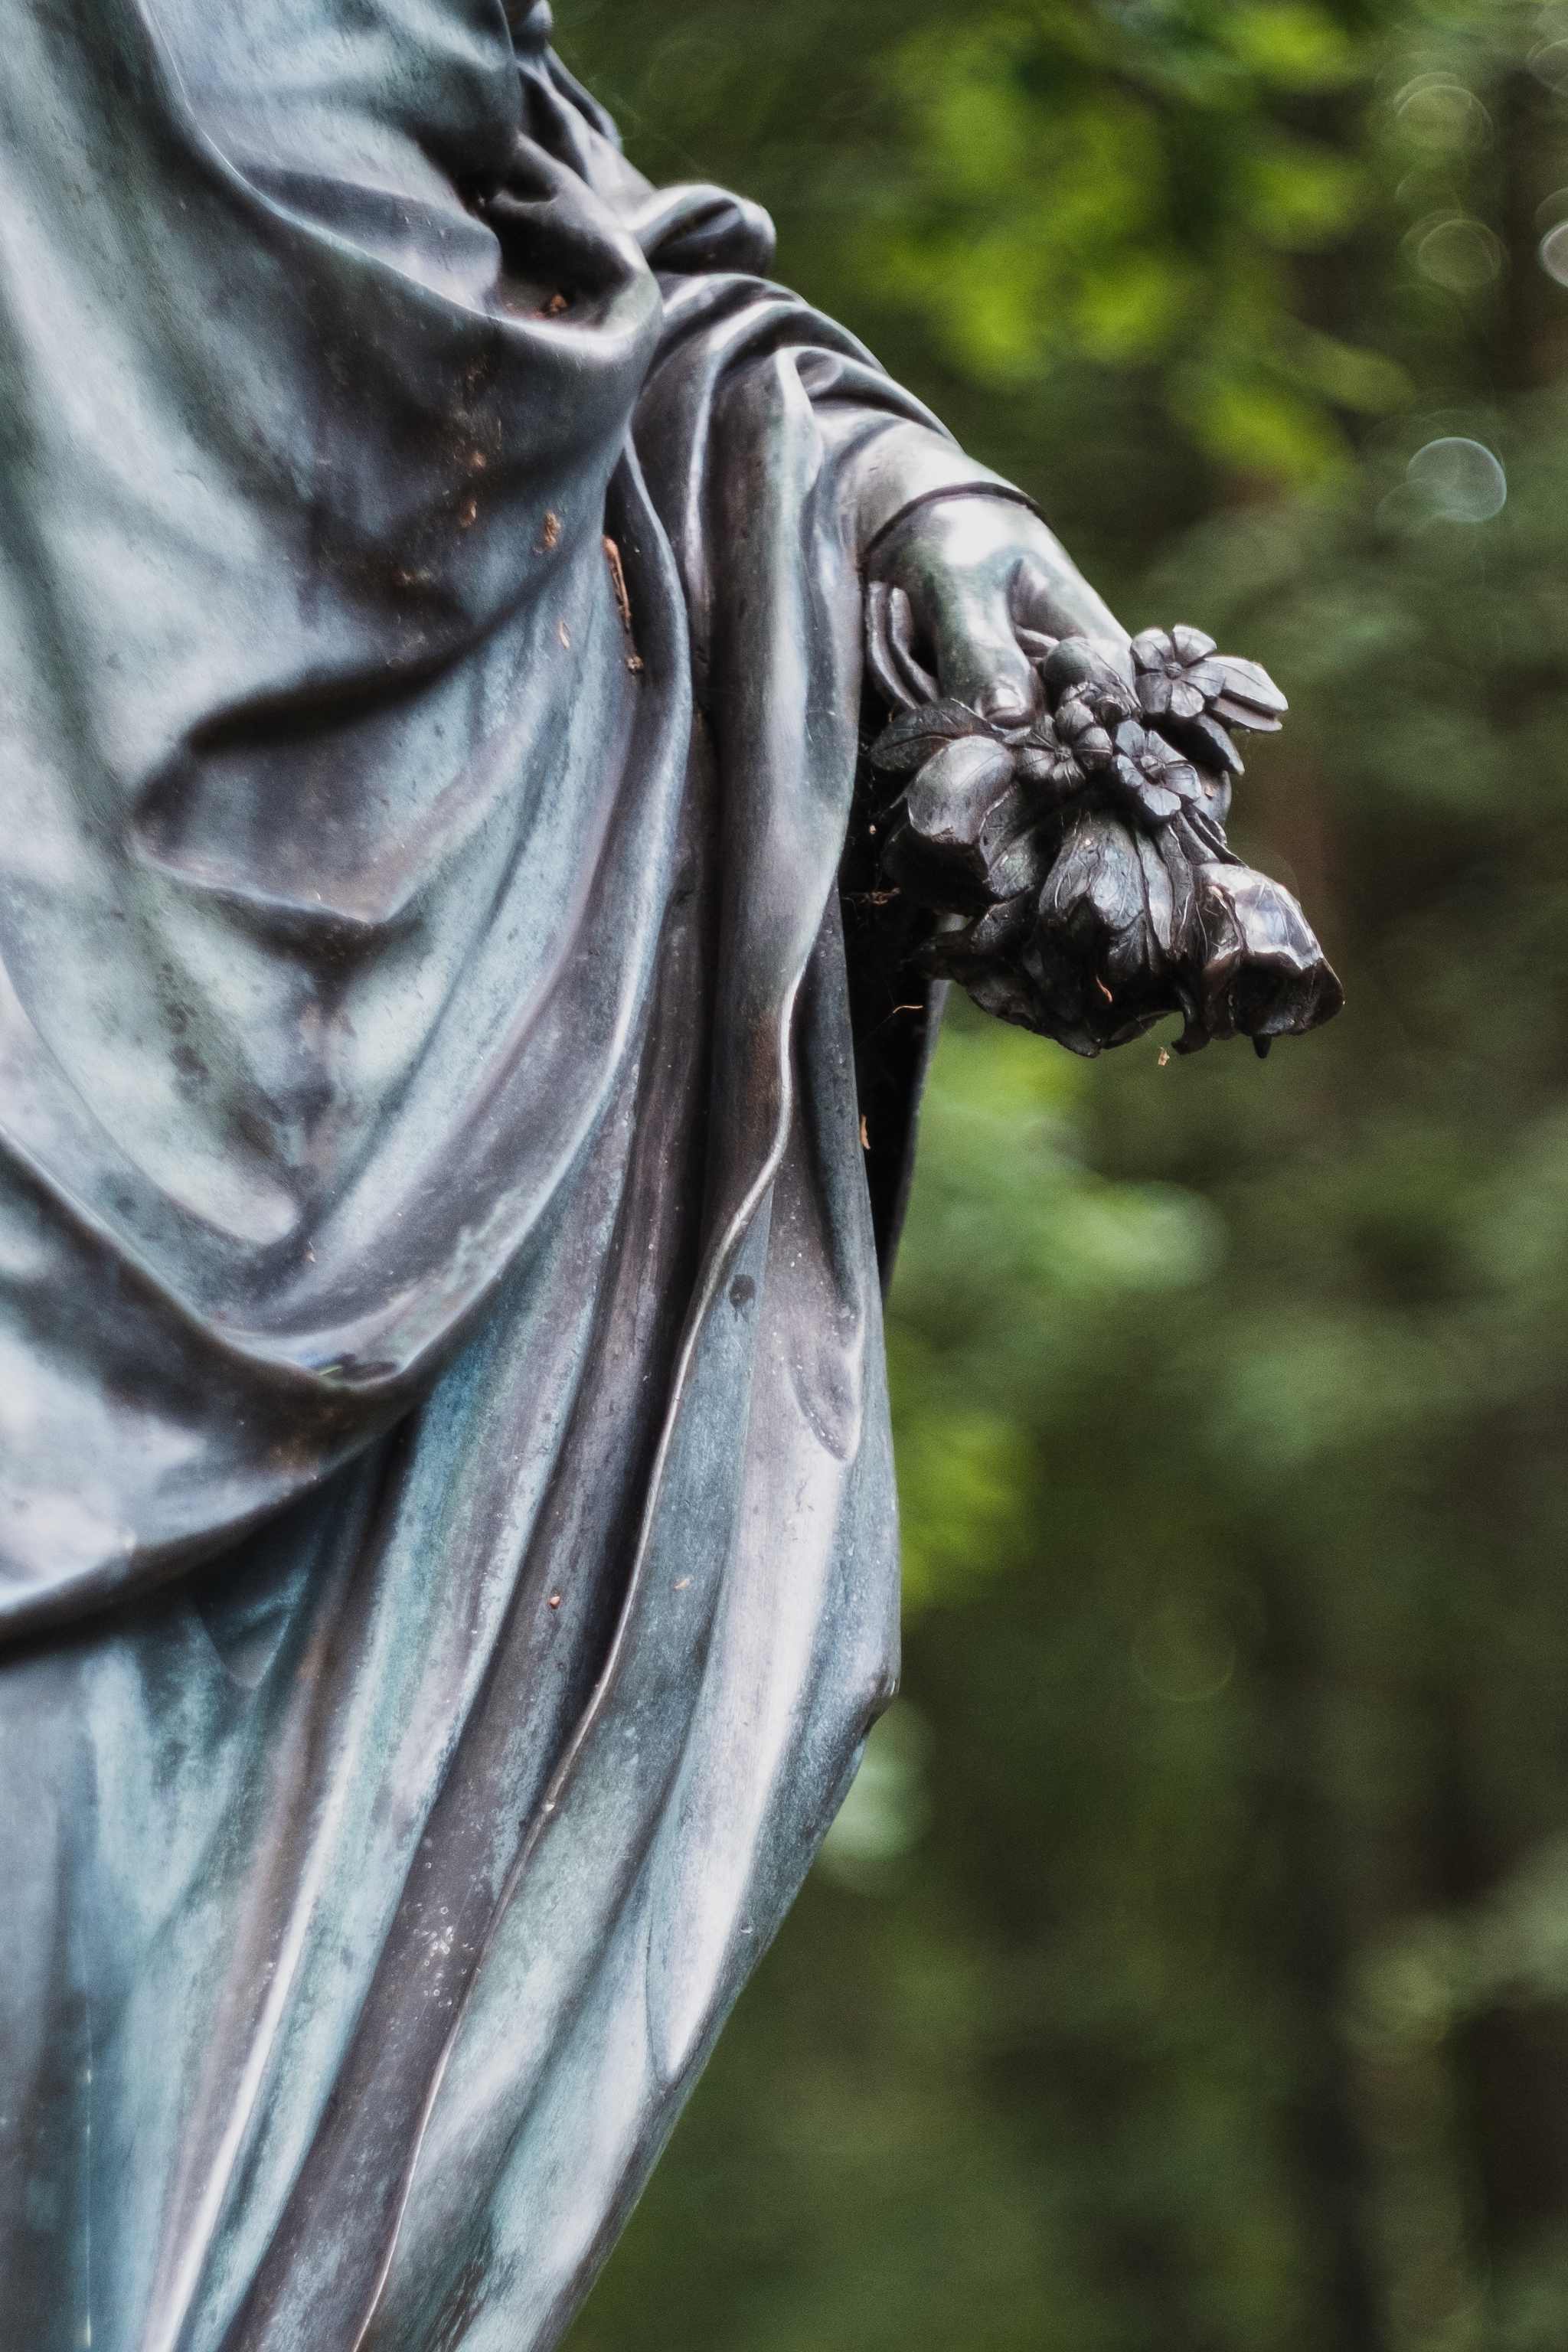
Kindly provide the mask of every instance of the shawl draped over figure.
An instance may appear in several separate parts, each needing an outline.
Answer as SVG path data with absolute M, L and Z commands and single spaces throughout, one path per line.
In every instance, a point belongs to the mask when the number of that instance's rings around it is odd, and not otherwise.
M 771 283 L 766 216 L 712 187 L 653 191 L 547 48 L 548 10 L 449 0 L 8 0 L 0 95 L 0 2332 L 26 2352 L 521 2352 L 556 2339 L 615 2239 L 731 2002 L 800 1882 L 896 1675 L 896 1528 L 877 1281 L 915 1087 L 906 1082 L 868 1184 L 837 877 L 854 782 L 860 683 L 859 544 L 913 493 L 984 476 L 851 337 Z

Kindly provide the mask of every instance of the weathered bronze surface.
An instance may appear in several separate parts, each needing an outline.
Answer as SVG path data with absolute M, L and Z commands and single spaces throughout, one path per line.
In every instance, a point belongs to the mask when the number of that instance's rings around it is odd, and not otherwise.
M 896 1531 L 879 1314 L 941 978 L 981 949 L 882 877 L 860 744 L 930 687 L 971 732 L 948 759 L 1059 796 L 1085 742 L 1037 682 L 1078 634 L 1128 682 L 1126 639 L 1037 519 L 835 326 L 769 282 L 766 218 L 713 187 L 652 190 L 546 47 L 550 17 L 479 0 L 12 0 L 0 96 L 0 2329 L 25 2352 L 521 2352 L 555 2340 L 612 2242 L 736 1993 L 796 1889 L 896 1675 Z M 864 574 L 876 655 L 863 704 Z M 1157 791 L 1147 751 L 1114 748 Z

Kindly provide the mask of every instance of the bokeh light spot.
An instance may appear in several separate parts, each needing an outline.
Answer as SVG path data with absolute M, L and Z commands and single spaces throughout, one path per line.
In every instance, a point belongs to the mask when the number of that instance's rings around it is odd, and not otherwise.
M 1237 1664 L 1237 1643 L 1222 1612 L 1206 1597 L 1178 1597 L 1166 1601 L 1149 1612 L 1138 1625 L 1132 1642 L 1132 1664 L 1139 1679 L 1158 1696 L 1178 1704 L 1192 1704 L 1216 1696 L 1231 1681 Z
M 1492 123 L 1485 107 L 1463 83 L 1445 75 L 1420 76 L 1394 100 L 1394 110 L 1400 133 L 1409 143 L 1434 152 L 1453 153 L 1474 150 L 1489 142 Z
M 1462 216 L 1442 221 L 1421 236 L 1415 248 L 1415 262 L 1424 276 L 1447 290 L 1459 293 L 1475 291 L 1494 281 L 1501 272 L 1506 256 L 1500 241 L 1483 223 Z
M 1447 436 L 1426 444 L 1408 462 L 1405 479 L 1419 491 L 1434 514 L 1449 520 L 1474 522 L 1484 521 L 1500 512 L 1507 499 L 1505 470 L 1494 454 L 1481 443 L 1463 436 Z
M 1561 94 L 1568 90 L 1568 40 L 1560 38 L 1542 44 L 1531 54 L 1528 62 L 1531 72 L 1547 87 Z

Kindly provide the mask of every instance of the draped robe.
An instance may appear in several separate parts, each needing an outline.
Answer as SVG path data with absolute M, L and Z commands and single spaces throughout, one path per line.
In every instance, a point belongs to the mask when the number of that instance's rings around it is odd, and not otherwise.
M 652 191 L 546 47 L 547 9 L 510 25 L 498 0 L 9 0 L 0 107 L 0 2329 L 26 2352 L 497 2352 L 552 2343 L 612 2244 L 730 2006 L 800 1882 L 896 1675 L 896 1533 L 876 1268 L 894 1222 L 921 1020 L 867 1160 L 837 878 L 855 777 L 862 543 L 911 494 L 983 476 L 849 336 L 769 282 L 766 217 L 713 188 Z

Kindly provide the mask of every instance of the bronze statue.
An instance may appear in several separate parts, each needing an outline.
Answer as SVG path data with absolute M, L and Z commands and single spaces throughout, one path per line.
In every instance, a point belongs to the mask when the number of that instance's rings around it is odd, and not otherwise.
M 969 459 L 849 335 L 769 282 L 766 217 L 713 187 L 650 188 L 547 47 L 550 12 L 484 0 L 13 0 L 3 86 L 0 998 L 0 2313 L 18 2352 L 522 2352 L 557 2338 L 614 2240 L 737 1992 L 798 1885 L 895 1677 L 897 1549 L 877 1282 L 895 1242 L 920 1081 L 944 979 L 1088 1052 L 1180 1005 L 1190 1039 L 1310 1026 L 1337 998 L 1300 917 L 1224 848 L 1228 723 L 1273 723 L 1274 689 L 1180 631 L 1133 647 L 1019 493 Z

